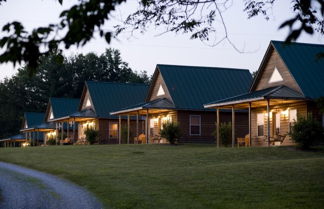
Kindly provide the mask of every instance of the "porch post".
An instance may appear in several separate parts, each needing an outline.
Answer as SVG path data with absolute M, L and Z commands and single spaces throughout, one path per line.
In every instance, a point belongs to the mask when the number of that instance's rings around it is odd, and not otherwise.
M 69 121 L 66 122 L 67 126 L 67 138 L 69 138 L 69 126 L 70 128 L 69 124 L 70 126 Z
M 270 146 L 270 101 L 271 100 L 267 99 L 267 117 L 268 115 L 267 122 L 267 136 L 268 146 Z
M 235 113 L 234 106 L 232 106 L 232 149 L 234 147 L 235 143 Z
M 130 142 L 130 115 L 127 115 L 127 144 L 131 143 Z
M 146 111 L 145 127 L 145 134 L 146 144 L 150 143 L 149 142 L 148 131 L 149 133 L 148 128 L 148 118 L 149 114 L 148 113 L 148 108 Z
M 137 140 L 136 143 L 138 143 L 139 131 L 139 115 L 137 111 L 136 120 L 136 136 Z M 135 141 L 134 142 L 135 144 Z
M 75 138 L 76 129 L 75 119 L 75 117 L 73 120 L 73 138 L 72 142 L 74 143 L 75 141 L 76 136 Z
M 36 144 L 39 144 L 37 143 L 39 139 L 39 132 L 37 130 L 36 135 Z M 45 142 L 44 138 L 43 136 L 43 139 Z
M 62 122 L 61 125 L 61 140 L 63 140 L 64 128 L 64 122 Z
M 121 115 L 119 115 L 119 124 L 118 129 L 119 133 L 118 134 L 119 144 L 121 144 L 121 124 L 122 126 L 121 119 Z
M 216 130 L 217 144 L 217 148 L 219 148 L 220 142 L 220 132 L 219 134 L 220 128 L 220 121 L 219 108 L 217 108 L 217 110 L 216 114 L 217 112 L 216 116 L 217 114 L 216 119 Z
M 252 144 L 252 138 L 251 129 L 252 131 L 251 124 L 251 102 L 249 102 L 249 106 L 248 110 L 249 114 L 248 112 L 249 116 L 249 146 L 253 145 Z
M 56 131 L 55 129 L 56 133 L 56 138 L 55 136 L 56 146 L 58 143 L 58 138 L 59 134 L 58 127 L 59 123 L 55 122 L 55 127 Z

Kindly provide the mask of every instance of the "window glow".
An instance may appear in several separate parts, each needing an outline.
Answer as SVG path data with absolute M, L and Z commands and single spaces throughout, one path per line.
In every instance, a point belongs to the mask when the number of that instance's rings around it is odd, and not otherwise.
M 165 92 L 161 84 L 160 84 L 157 94 L 157 96 L 160 96 L 165 95 Z
M 157 126 L 158 122 L 158 118 L 151 118 L 150 121 L 150 128 L 155 128 L 153 127 Z
M 85 104 L 85 107 L 91 107 L 92 106 L 91 103 L 90 98 L 88 97 Z
M 289 122 L 292 122 L 290 123 L 295 122 L 297 121 L 297 110 L 295 109 L 290 109 L 289 112 Z
M 50 111 L 50 115 L 49 119 L 54 119 L 53 111 L 51 107 Z
M 264 114 L 262 113 L 258 113 L 257 116 L 257 125 L 264 125 Z
M 275 66 L 275 68 L 269 80 L 269 83 L 273 83 L 283 81 L 283 79 L 279 72 L 277 68 Z
M 116 122 L 109 122 L 109 137 L 112 138 L 118 138 L 118 123 Z
M 23 144 L 22 142 L 22 147 L 26 147 L 30 146 L 30 143 L 26 142 L 24 142 Z
M 276 128 L 279 129 L 280 129 L 280 113 L 279 111 L 276 115 Z
M 82 125 L 84 129 L 90 129 L 95 128 L 95 122 L 93 121 L 88 121 L 82 124 Z

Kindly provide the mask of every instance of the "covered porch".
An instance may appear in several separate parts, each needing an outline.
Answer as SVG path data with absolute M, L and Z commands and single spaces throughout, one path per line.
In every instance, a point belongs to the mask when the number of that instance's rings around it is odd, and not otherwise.
M 220 122 L 219 113 L 220 109 L 231 109 L 232 113 L 232 147 L 241 145 L 250 146 L 278 146 L 291 145 L 295 144 L 291 140 L 288 134 L 292 127 L 299 117 L 307 117 L 307 99 L 302 94 L 291 89 L 285 86 L 278 86 L 248 93 L 230 98 L 218 101 L 205 105 L 205 108 L 212 108 L 216 109 L 216 130 L 217 146 L 220 147 Z M 245 138 L 235 138 L 235 110 L 239 109 L 248 109 L 248 123 L 249 131 Z
M 28 145 L 35 146 L 45 144 L 47 136 L 48 137 L 54 134 L 53 132 L 55 131 L 55 127 L 54 123 L 43 123 L 30 128 L 20 130 L 25 137 L 26 141 L 26 146 L 30 146 Z
M 64 117 L 58 118 L 52 121 L 56 123 L 56 126 L 55 131 L 57 135 L 56 138 L 60 145 L 61 144 L 72 144 L 76 143 L 81 144 L 85 144 L 86 142 L 86 138 L 84 133 L 86 129 L 91 128 L 96 129 L 96 116 L 93 110 L 89 109 L 85 109 L 85 110 L 80 111 Z
M 130 135 L 130 128 L 131 130 L 130 118 L 136 116 L 136 132 L 134 140 L 134 143 L 143 143 L 147 144 L 156 143 L 167 143 L 166 139 L 162 138 L 160 135 L 160 131 L 165 123 L 168 122 L 176 121 L 177 114 L 175 110 L 174 106 L 172 102 L 165 98 L 160 98 L 162 99 L 157 99 L 149 102 L 143 103 L 114 112 L 111 113 L 111 115 L 118 115 L 119 127 L 121 126 L 122 117 L 127 117 L 127 143 L 131 142 Z M 139 118 L 145 117 L 144 133 L 140 133 Z M 122 137 L 121 129 L 119 129 L 118 138 L 121 145 L 121 135 Z
M 12 136 L 5 139 L 0 140 L 1 146 L 6 148 L 7 147 L 22 147 L 27 146 L 26 140 L 27 141 L 24 135 L 22 134 L 17 134 L 19 135 Z

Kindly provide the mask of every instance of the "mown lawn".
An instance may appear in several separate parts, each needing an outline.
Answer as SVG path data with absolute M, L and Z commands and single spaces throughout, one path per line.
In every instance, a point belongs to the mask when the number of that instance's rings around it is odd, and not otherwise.
M 100 146 L 70 146 L 19 148 L 7 148 L 0 149 L 0 160 L 22 165 L 51 173 L 70 180 L 88 189 L 97 195 L 107 208 L 166 209 L 194 209 L 219 208 L 223 209 L 258 208 L 280 209 L 289 208 L 295 209 L 302 208 L 312 208 L 317 209 L 324 208 L 324 151 L 303 152 L 292 148 L 224 148 L 218 149 L 211 145 L 182 145 L 178 146 L 162 145 L 102 145 Z

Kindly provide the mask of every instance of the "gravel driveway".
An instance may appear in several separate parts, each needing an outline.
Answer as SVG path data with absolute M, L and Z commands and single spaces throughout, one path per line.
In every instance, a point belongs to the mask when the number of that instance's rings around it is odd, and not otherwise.
M 0 208 L 3 209 L 92 209 L 103 208 L 101 203 L 91 194 L 84 189 L 72 183 L 54 176 L 19 166 L 11 164 L 0 162 Z

